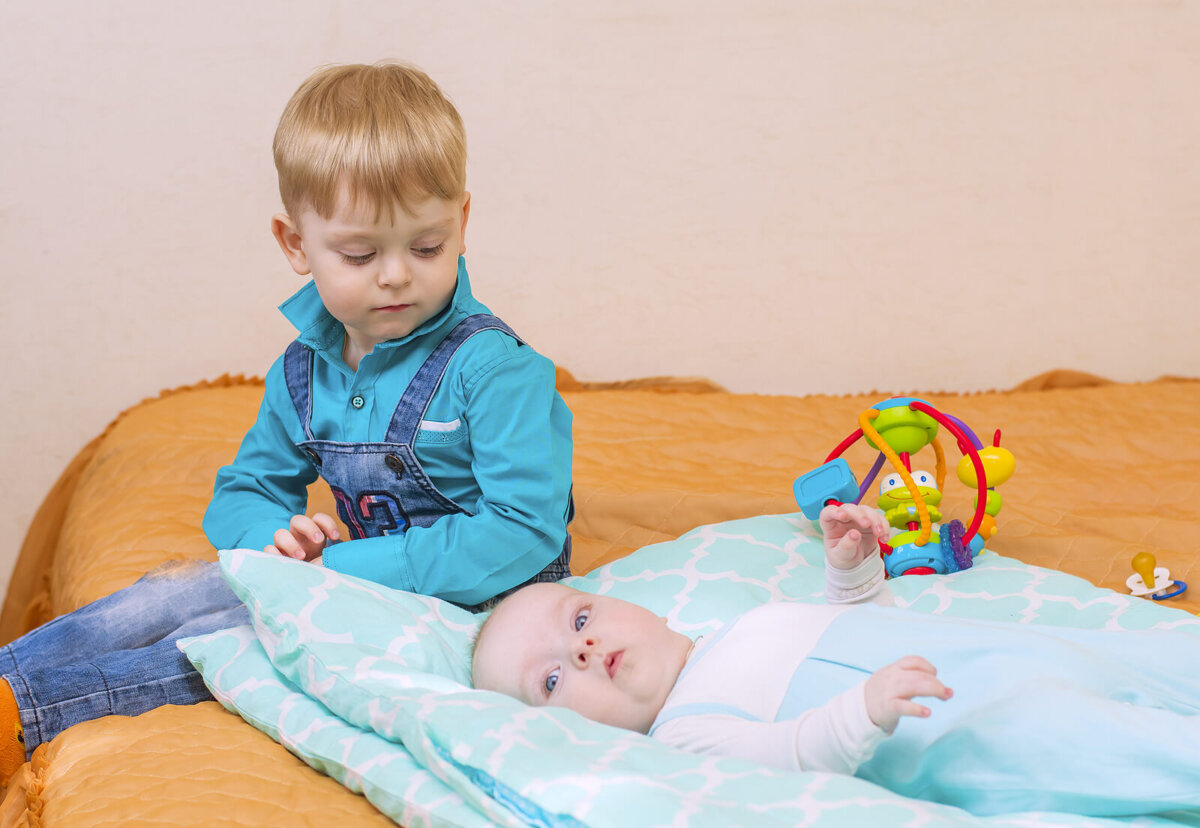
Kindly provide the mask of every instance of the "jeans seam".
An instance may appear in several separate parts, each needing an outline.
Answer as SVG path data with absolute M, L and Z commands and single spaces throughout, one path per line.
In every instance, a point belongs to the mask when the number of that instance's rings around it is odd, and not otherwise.
M 54 710 L 60 707 L 95 698 L 103 697 L 107 699 L 109 704 L 109 711 L 103 716 L 116 715 L 131 715 L 117 713 L 113 696 L 114 691 L 132 687 L 143 688 L 157 688 L 182 679 L 187 680 L 194 673 L 184 673 L 161 677 L 153 680 L 139 681 L 132 685 L 128 684 L 114 687 L 106 681 L 102 673 L 100 673 L 104 689 L 94 692 L 75 696 L 53 703 L 42 705 L 41 709 L 49 711 Z M 167 701 L 163 705 L 179 703 Z M 95 666 L 90 663 L 83 663 L 89 666 Z
M 31 714 L 33 719 L 33 727 L 36 731 L 37 745 L 42 744 L 43 724 L 39 715 L 39 707 L 28 682 L 22 674 L 14 658 L 14 672 L 6 676 L 11 688 L 13 679 L 20 680 L 22 695 L 29 700 L 30 705 L 27 712 Z M 26 734 L 24 740 L 25 746 L 26 762 L 30 759 L 32 751 L 30 747 L 31 741 Z M 21 718 L 21 709 L 18 703 L 18 722 Z M 22 732 L 29 730 L 22 722 Z
M 103 672 L 98 665 L 92 662 L 86 662 L 88 666 L 93 668 L 99 676 L 104 688 L 104 694 L 108 703 L 109 715 L 114 711 L 114 701 L 111 688 Z M 98 693 L 88 695 L 99 695 Z

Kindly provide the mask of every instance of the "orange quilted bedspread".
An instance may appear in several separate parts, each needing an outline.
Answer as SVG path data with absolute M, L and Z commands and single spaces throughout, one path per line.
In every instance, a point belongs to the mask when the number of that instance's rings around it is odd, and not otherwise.
M 921 396 L 967 423 L 986 441 L 997 427 L 1017 460 L 1017 472 L 1004 487 L 999 533 L 987 546 L 1002 554 L 1074 574 L 1122 592 L 1134 553 L 1148 551 L 1194 588 L 1169 604 L 1200 612 L 1200 500 L 1199 381 L 1166 379 L 1146 384 L 1119 384 L 1068 372 L 1051 372 L 1008 392 L 962 395 L 925 394 Z M 701 381 L 647 381 L 596 387 L 580 385 L 562 371 L 559 384 L 575 416 L 575 571 L 580 572 L 702 524 L 766 513 L 795 512 L 791 481 L 820 462 L 855 426 L 856 415 L 881 396 L 807 398 L 730 394 Z M 0 620 L 0 641 L 130 583 L 170 558 L 216 558 L 199 529 L 216 469 L 231 459 L 257 408 L 262 385 L 238 378 L 225 378 L 134 405 L 79 454 L 49 494 L 22 549 Z M 192 707 L 167 707 L 134 719 L 112 717 L 73 728 L 40 749 L 9 785 L 0 812 L 0 826 L 15 826 L 350 825 L 390 824 L 367 803 L 311 769 L 213 702 Z M 969 517 L 972 496 L 950 474 L 942 507 L 949 517 Z M 861 477 L 874 457 L 861 443 L 847 457 Z M 314 489 L 315 504 L 330 509 L 328 493 Z

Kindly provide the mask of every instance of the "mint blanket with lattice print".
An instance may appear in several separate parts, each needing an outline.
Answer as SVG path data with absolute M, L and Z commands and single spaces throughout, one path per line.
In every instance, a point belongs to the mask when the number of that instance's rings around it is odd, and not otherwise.
M 596 724 L 566 710 L 527 707 L 514 700 L 469 688 L 469 645 L 482 618 L 436 599 L 400 592 L 314 566 L 252 551 L 234 550 L 220 555 L 227 579 L 250 609 L 255 624 L 185 641 L 182 645 L 219 701 L 311 764 L 366 797 L 391 818 L 408 826 L 544 825 L 835 826 L 886 825 L 1110 825 L 1124 822 L 1033 812 L 980 819 L 950 807 L 900 797 L 858 778 L 818 773 L 791 773 L 739 761 L 679 752 L 638 734 Z M 675 541 L 654 545 L 569 583 L 574 587 L 637 602 L 666 617 L 674 629 L 696 637 L 769 600 L 823 601 L 823 549 L 815 529 L 799 515 L 759 517 L 699 528 Z M 969 570 L 949 576 L 907 577 L 891 582 L 899 606 L 953 617 L 999 619 L 1028 623 L 1115 629 L 1185 628 L 1200 631 L 1200 619 L 988 552 Z M 1200 825 L 1200 816 L 1137 818 L 1138 825 Z

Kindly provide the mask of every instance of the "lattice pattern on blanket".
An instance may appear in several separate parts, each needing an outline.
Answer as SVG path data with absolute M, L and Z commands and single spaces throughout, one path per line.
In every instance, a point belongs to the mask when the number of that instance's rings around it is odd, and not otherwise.
M 228 580 L 251 609 L 256 629 L 238 628 L 191 640 L 182 645 L 220 701 L 312 765 L 366 796 L 383 812 L 405 825 L 658 825 L 686 817 L 689 825 L 861 825 L 865 824 L 1006 825 L 1114 824 L 1060 814 L 1027 814 L 980 819 L 948 807 L 907 799 L 855 778 L 813 773 L 791 774 L 738 761 L 691 756 L 635 734 L 595 724 L 564 710 L 527 708 L 512 699 L 468 689 L 468 654 L 480 618 L 433 598 L 401 593 L 315 567 L 249 550 L 221 553 Z M 709 632 L 730 618 L 766 600 L 823 601 L 823 551 L 810 523 L 797 515 L 760 517 L 700 528 L 675 541 L 658 544 L 570 582 L 581 589 L 636 601 L 667 617 L 674 628 L 693 636 Z M 941 614 L 1093 628 L 1200 628 L 1194 616 L 1100 589 L 1074 577 L 985 553 L 971 570 L 951 576 L 902 578 L 892 582 L 898 605 Z M 1138 824 L 1178 824 L 1168 819 L 1141 819 Z

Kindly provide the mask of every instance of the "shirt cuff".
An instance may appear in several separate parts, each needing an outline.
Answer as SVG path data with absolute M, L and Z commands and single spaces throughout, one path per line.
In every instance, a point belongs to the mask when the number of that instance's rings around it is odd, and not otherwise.
M 328 545 L 323 552 L 323 565 L 328 569 L 372 581 L 394 589 L 413 591 L 413 583 L 405 565 L 402 550 L 397 548 L 397 541 L 403 542 L 403 536 L 384 536 L 351 540 Z
M 289 526 L 286 521 L 281 524 L 276 518 L 253 525 L 238 538 L 235 548 L 250 549 L 261 551 L 267 546 L 273 544 L 275 532 L 280 529 L 285 529 Z
M 834 568 L 826 560 L 825 569 L 825 596 L 830 603 L 849 603 L 867 600 L 877 591 L 881 590 L 885 577 L 885 572 L 882 557 L 873 553 L 853 569 L 845 570 Z
M 846 691 L 837 698 L 837 705 L 843 715 L 836 718 L 846 729 L 840 736 L 847 748 L 847 758 L 852 765 L 851 773 L 855 772 L 860 765 L 871 759 L 878 745 L 889 735 L 871 720 L 866 706 L 864 681 Z

